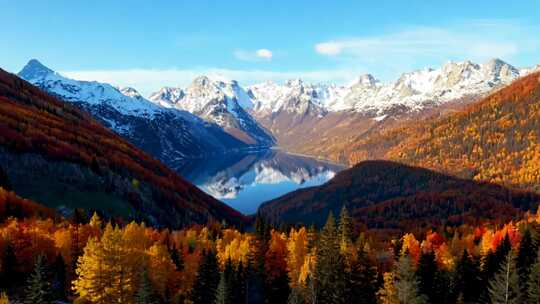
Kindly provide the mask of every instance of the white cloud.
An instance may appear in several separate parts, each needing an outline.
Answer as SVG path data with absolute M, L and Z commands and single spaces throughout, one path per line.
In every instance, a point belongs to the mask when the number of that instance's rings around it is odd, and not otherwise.
M 392 76 L 412 69 L 438 65 L 449 60 L 469 60 L 480 62 L 496 57 L 513 62 L 523 54 L 536 52 L 540 51 L 540 39 L 537 34 L 540 29 L 510 20 L 475 20 L 450 25 L 443 27 L 413 27 L 380 35 L 353 37 L 324 41 L 314 46 L 316 52 L 333 59 L 344 66 L 359 65 L 366 67 L 375 73 L 384 76 L 385 72 L 390 72 Z
M 325 82 L 346 83 L 355 77 L 360 73 L 366 71 L 355 69 L 342 69 L 291 71 L 249 70 L 226 69 L 204 68 L 198 68 L 194 69 L 184 69 L 152 70 L 140 69 L 118 70 L 98 70 L 76 71 L 60 71 L 61 74 L 74 79 L 109 83 L 116 86 L 129 86 L 135 88 L 144 96 L 148 96 L 152 93 L 165 86 L 184 87 L 188 86 L 194 78 L 200 75 L 206 75 L 212 78 L 227 79 L 233 79 L 239 81 L 240 85 L 246 86 L 270 80 L 278 82 L 283 82 L 290 79 L 299 78 L 309 82 Z
M 318 53 L 325 55 L 333 56 L 337 55 L 341 53 L 345 45 L 343 42 L 339 42 L 329 41 L 331 42 L 327 42 L 316 44 L 315 48 Z
M 261 58 L 268 59 L 268 60 L 272 59 L 273 55 L 273 54 L 270 50 L 266 49 L 260 49 L 256 51 L 256 55 Z
M 232 53 L 236 58 L 240 60 L 253 62 L 260 61 L 264 60 L 269 61 L 271 60 L 273 56 L 273 52 L 267 49 L 263 48 L 264 49 L 259 49 L 254 51 L 240 50 L 236 50 Z

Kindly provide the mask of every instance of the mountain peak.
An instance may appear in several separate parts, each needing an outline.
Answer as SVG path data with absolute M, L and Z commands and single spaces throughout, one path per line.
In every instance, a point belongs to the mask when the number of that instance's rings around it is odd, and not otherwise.
M 135 89 L 131 87 L 120 87 L 119 90 L 123 95 L 134 98 L 141 99 L 142 99 L 142 97 L 139 92 Z
M 371 87 L 376 85 L 379 82 L 373 75 L 369 74 L 365 74 L 358 76 L 349 86 L 359 85 L 367 87 Z
M 55 72 L 44 65 L 36 59 L 31 59 L 23 68 L 18 74 L 18 76 L 22 78 L 27 80 L 34 79 L 38 79 L 46 77 L 47 75 L 55 73 Z

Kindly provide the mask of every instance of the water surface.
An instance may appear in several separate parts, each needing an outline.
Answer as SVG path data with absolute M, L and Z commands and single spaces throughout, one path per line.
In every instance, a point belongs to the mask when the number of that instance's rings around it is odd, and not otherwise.
M 325 183 L 344 167 L 337 165 L 306 157 L 289 154 L 276 150 L 268 150 L 254 153 L 227 154 L 209 159 L 191 160 L 177 169 L 179 173 L 207 193 L 245 214 L 254 214 L 261 203 L 273 199 L 300 188 L 315 186 Z

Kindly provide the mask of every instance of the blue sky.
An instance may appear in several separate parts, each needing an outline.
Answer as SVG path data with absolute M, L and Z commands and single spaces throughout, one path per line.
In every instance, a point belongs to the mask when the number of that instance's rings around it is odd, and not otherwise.
M 3 25 L 0 29 L 0 67 L 16 73 L 30 58 L 37 58 L 49 67 L 72 77 L 104 81 L 119 85 L 131 85 L 146 94 L 164 85 L 186 85 L 198 74 L 218 75 L 237 79 L 243 84 L 251 84 L 267 79 L 282 81 L 289 78 L 302 77 L 309 81 L 345 83 L 360 74 L 368 72 L 383 80 L 392 80 L 404 72 L 429 66 L 436 67 L 450 60 L 472 60 L 481 63 L 493 57 L 499 57 L 518 67 L 540 64 L 540 1 L 494 1 L 338 1 L 99 1 L 30 1 L 0 0 L 0 19 Z

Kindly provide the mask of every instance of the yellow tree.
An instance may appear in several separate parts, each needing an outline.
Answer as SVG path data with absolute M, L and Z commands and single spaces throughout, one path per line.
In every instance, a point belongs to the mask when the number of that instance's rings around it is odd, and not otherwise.
M 176 266 L 172 260 L 171 261 L 170 255 L 167 249 L 164 245 L 155 244 L 149 248 L 147 253 L 148 255 L 148 266 L 150 279 L 152 282 L 155 290 L 163 299 L 165 295 L 169 280 L 175 271 Z
M 101 304 L 110 303 L 110 295 L 106 293 L 107 288 L 111 282 L 107 274 L 106 264 L 104 266 L 105 254 L 100 242 L 95 238 L 91 238 L 84 249 L 84 254 L 79 258 L 76 272 L 78 277 L 73 283 L 73 289 L 80 297 L 92 302 L 93 303 Z
M 397 290 L 394 284 L 395 279 L 394 278 L 394 274 L 391 272 L 387 272 L 383 274 L 384 280 L 384 282 L 383 287 L 377 292 L 377 296 L 380 304 L 400 304 L 397 293 Z
M 306 229 L 303 227 L 298 230 L 293 229 L 290 231 L 288 240 L 287 241 L 287 262 L 288 268 L 291 287 L 295 288 L 299 286 L 300 280 L 300 274 L 305 263 L 306 256 L 308 253 L 308 238 Z M 309 270 L 309 267 L 304 270 Z M 305 275 L 307 278 L 307 272 Z
M 113 228 L 111 224 L 107 224 L 100 242 L 95 238 L 90 240 L 84 250 L 84 255 L 79 258 L 77 271 L 78 279 L 74 281 L 73 287 L 74 291 L 82 297 L 94 303 L 132 303 L 135 290 L 135 285 L 133 281 L 133 275 L 136 271 L 132 267 L 138 268 L 142 265 L 130 265 L 129 260 L 129 251 L 125 245 L 122 238 L 122 231 L 117 227 Z

